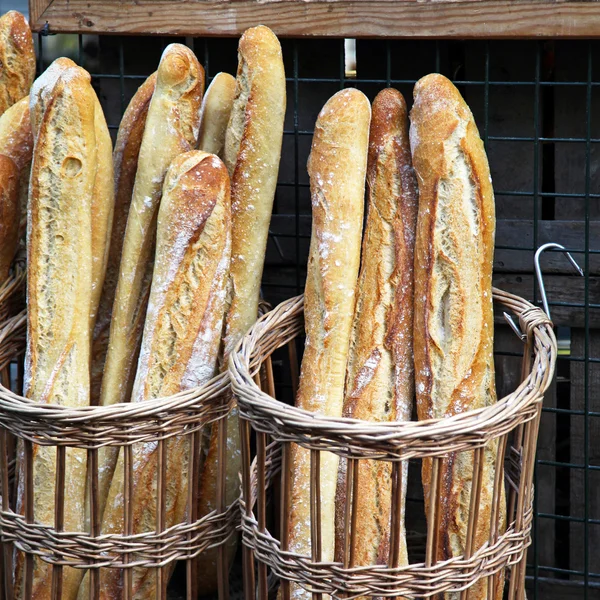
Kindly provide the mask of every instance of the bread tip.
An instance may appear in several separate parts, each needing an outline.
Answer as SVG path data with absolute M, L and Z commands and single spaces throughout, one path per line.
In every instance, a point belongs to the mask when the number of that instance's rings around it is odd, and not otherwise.
M 358 113 L 361 109 L 371 111 L 371 106 L 369 101 L 365 94 L 356 88 L 344 88 L 330 97 L 321 110 L 318 116 L 318 122 L 329 117 L 339 120 L 344 120 L 350 118 L 355 119 L 358 115 Z
M 172 43 L 167 46 L 162 55 L 158 69 L 158 78 L 167 85 L 175 85 L 182 82 L 189 76 L 190 72 L 195 70 L 196 63 L 199 64 L 193 52 L 186 46 L 176 43 Z

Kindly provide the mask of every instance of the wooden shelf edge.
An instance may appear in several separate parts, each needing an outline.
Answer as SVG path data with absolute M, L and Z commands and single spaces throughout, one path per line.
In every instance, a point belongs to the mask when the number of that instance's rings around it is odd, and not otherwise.
M 238 36 L 247 28 L 260 23 L 270 26 L 278 36 L 429 38 L 480 38 L 495 39 L 540 37 L 551 38 L 581 38 L 600 37 L 600 3 L 583 1 L 539 0 L 439 0 L 435 1 L 393 0 L 96 0 L 30 0 L 31 24 L 33 31 L 40 31 L 48 21 L 50 32 L 216 36 Z

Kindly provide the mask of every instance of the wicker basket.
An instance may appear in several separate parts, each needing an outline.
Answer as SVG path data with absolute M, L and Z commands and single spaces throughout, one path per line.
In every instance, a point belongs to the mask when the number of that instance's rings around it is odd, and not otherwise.
M 55 447 L 57 452 L 57 483 L 55 524 L 63 521 L 65 448 L 81 448 L 87 451 L 88 464 L 97 466 L 88 470 L 88 491 L 98 488 L 98 449 L 109 445 L 119 447 L 125 458 L 125 506 L 132 493 L 132 444 L 157 441 L 160 460 L 158 477 L 165 481 L 167 439 L 177 436 L 189 436 L 192 452 L 190 456 L 188 506 L 196 507 L 199 485 L 199 462 L 203 428 L 216 422 L 220 433 L 226 432 L 227 416 L 233 402 L 227 373 L 223 373 L 201 387 L 157 400 L 104 407 L 87 407 L 75 410 L 55 405 L 37 404 L 9 390 L 6 380 L 0 388 L 0 490 L 1 497 L 0 534 L 2 539 L 0 561 L 4 584 L 0 596 L 12 600 L 13 546 L 25 553 L 26 580 L 30 579 L 35 555 L 52 565 L 53 597 L 60 598 L 63 566 L 90 570 L 90 598 L 99 598 L 99 568 L 124 568 L 124 598 L 131 598 L 132 567 L 153 568 L 164 574 L 168 565 L 174 561 L 186 560 L 188 598 L 197 598 L 195 559 L 208 548 L 219 548 L 218 578 L 220 599 L 229 598 L 225 543 L 234 534 L 239 523 L 238 501 L 225 507 L 225 466 L 220 464 L 217 486 L 217 508 L 202 518 L 188 509 L 187 520 L 164 530 L 157 524 L 157 530 L 133 535 L 131 515 L 125 510 L 125 532 L 121 535 L 100 535 L 97 514 L 97 498 L 92 491 L 90 531 L 66 532 L 34 522 L 33 507 L 32 464 L 25 459 L 23 515 L 16 512 L 15 439 L 23 444 L 24 457 L 30 456 L 34 444 Z M 5 320 L 0 328 L 0 370 L 23 356 L 25 345 L 26 316 L 24 311 Z M 166 487 L 157 485 L 156 507 L 165 507 Z M 223 447 L 218 454 L 222 461 L 226 455 L 224 445 L 226 436 L 222 433 Z M 167 598 L 164 583 L 160 590 L 161 598 Z
M 232 387 L 239 403 L 243 456 L 242 500 L 242 524 L 245 559 L 245 598 L 256 598 L 254 558 L 258 566 L 258 598 L 266 600 L 273 577 L 282 579 L 283 598 L 289 598 L 289 582 L 297 582 L 319 599 L 326 593 L 334 598 L 381 597 L 425 598 L 446 592 L 460 593 L 454 597 L 467 598 L 467 588 L 486 576 L 489 592 L 504 573 L 510 574 L 510 584 L 506 586 L 510 599 L 524 597 L 526 550 L 530 543 L 533 491 L 532 481 L 538 428 L 543 396 L 553 377 L 557 350 L 551 322 L 543 311 L 515 296 L 494 289 L 494 301 L 517 316 L 524 334 L 523 381 L 516 391 L 489 407 L 467 412 L 445 419 L 422 422 L 380 423 L 321 417 L 279 402 L 260 390 L 254 379 L 258 368 L 277 349 L 289 343 L 291 360 L 295 361 L 295 337 L 303 332 L 303 297 L 286 301 L 260 320 L 251 330 L 229 362 Z M 427 511 L 427 530 L 424 536 L 424 560 L 399 567 L 397 547 L 400 528 L 400 509 L 392 511 L 390 560 L 386 565 L 354 566 L 346 550 L 344 563 L 320 562 L 320 520 L 315 518 L 320 502 L 318 486 L 311 480 L 311 556 L 303 556 L 287 551 L 287 504 L 290 492 L 289 462 L 291 442 L 311 450 L 311 465 L 319 460 L 319 452 L 327 450 L 349 459 L 349 465 L 365 458 L 390 461 L 393 475 L 392 502 L 400 496 L 402 461 L 432 458 L 432 481 Z M 475 483 L 481 472 L 477 455 L 492 440 L 499 441 L 489 540 L 479 548 L 471 547 L 465 554 L 437 563 L 436 556 L 440 495 L 435 493 L 435 484 L 442 460 L 451 453 L 474 451 L 471 508 L 478 507 L 481 487 Z M 267 525 L 267 501 L 281 502 L 280 523 L 270 529 Z M 498 517 L 503 477 L 506 482 L 507 516 L 505 532 L 500 531 Z M 477 516 L 469 519 L 466 548 L 473 545 Z M 346 518 L 345 540 L 353 542 L 352 518 Z M 251 463 L 250 451 L 251 429 L 256 433 L 256 456 Z M 349 494 L 345 515 L 353 515 L 353 503 Z

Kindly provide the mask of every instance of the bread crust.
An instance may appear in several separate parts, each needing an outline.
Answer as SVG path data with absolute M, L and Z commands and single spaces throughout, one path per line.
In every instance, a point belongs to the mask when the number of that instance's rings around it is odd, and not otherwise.
M 37 136 L 39 125 L 52 91 L 62 74 L 68 69 L 77 67 L 76 63 L 67 57 L 60 57 L 51 63 L 51 65 L 34 81 L 29 94 L 30 100 L 30 120 L 33 137 Z
M 156 84 L 156 71 L 140 87 L 131 100 L 121 120 L 113 153 L 114 181 L 114 211 L 105 276 L 94 328 L 92 351 L 91 384 L 91 404 L 98 404 L 107 349 L 112 311 L 118 279 L 120 262 L 127 221 L 137 169 L 140 149 L 149 106 Z
M 338 92 L 324 106 L 317 119 L 308 165 L 312 206 L 312 231 L 305 292 L 305 320 L 306 340 L 296 404 L 302 409 L 328 416 L 342 416 L 344 388 L 355 304 L 363 221 L 364 195 L 371 111 L 369 102 L 362 92 L 351 88 Z M 310 499 L 310 452 L 293 444 L 291 450 L 291 484 L 288 527 L 289 551 L 311 556 Z M 339 460 L 336 454 L 322 452 L 320 456 L 322 561 L 333 561 L 335 548 L 334 505 Z M 312 595 L 293 583 L 291 596 L 296 599 L 310 599 Z
M 204 85 L 204 71 L 191 50 L 181 44 L 171 44 L 164 51 L 157 73 L 156 87 L 150 102 L 142 139 L 128 219 L 123 244 L 118 280 L 113 307 L 108 346 L 101 389 L 100 405 L 105 405 L 129 401 L 140 347 L 152 275 L 156 234 L 156 220 L 166 172 L 175 157 L 194 148 L 197 141 L 200 107 Z M 100 478 L 99 483 L 99 505 L 104 504 L 114 469 L 117 455 L 114 447 L 99 451 Z
M 236 85 L 236 79 L 228 73 L 220 72 L 214 78 L 207 90 L 202 103 L 199 142 L 199 149 L 223 157 L 226 133 L 235 95 Z
M 115 199 L 112 148 L 112 142 L 101 104 L 96 97 L 95 104 L 95 129 L 97 148 L 97 165 L 93 196 L 92 211 L 92 221 L 93 225 L 92 234 L 92 302 L 90 314 L 90 326 L 93 333 L 108 261 L 109 244 L 112 227 Z
M 437 73 L 422 78 L 415 86 L 410 135 L 414 167 L 417 174 L 420 195 L 415 255 L 415 327 L 414 331 L 416 396 L 419 419 L 441 418 L 496 402 L 493 353 L 492 268 L 495 226 L 494 197 L 486 154 L 471 112 L 458 91 L 449 80 Z M 463 553 L 467 529 L 474 454 L 466 452 L 453 455 L 442 462 L 441 517 L 437 558 L 443 560 Z M 485 448 L 479 519 L 474 544 L 476 550 L 488 539 L 493 486 L 496 445 L 491 444 Z M 487 581 L 482 580 L 469 589 L 468 600 L 487 599 Z M 422 475 L 427 506 L 431 476 L 431 460 L 424 461 Z M 500 581 L 494 598 L 501 599 L 503 585 Z M 454 600 L 460 594 L 446 594 L 445 598 Z
M 389 88 L 379 93 L 373 102 L 367 173 L 368 193 L 368 212 L 362 250 L 362 260 L 347 371 L 343 416 L 380 422 L 410 420 L 413 404 L 414 382 L 412 336 L 413 332 L 413 282 L 414 248 L 418 198 L 416 180 L 412 166 L 408 133 L 408 114 L 403 96 L 397 90 Z M 358 463 L 357 517 L 354 552 L 355 565 L 387 564 L 389 556 L 392 482 L 390 462 L 365 460 Z M 341 459 L 336 500 L 336 560 L 343 561 L 345 545 L 344 534 L 346 490 L 346 461 Z M 399 566 L 408 564 L 403 514 L 401 524 Z M 405 497 L 407 468 L 405 463 L 402 493 Z
M 0 116 L 10 107 L 27 95 L 35 77 L 36 62 L 32 35 L 25 17 L 17 11 L 11 10 L 0 17 Z
M 29 96 L 26 96 L 9 108 L 0 118 L 0 153 L 12 159 L 19 171 L 30 164 L 33 150 L 33 139 L 30 120 Z
M 175 158 L 167 173 L 159 215 L 155 267 L 141 351 L 132 398 L 134 402 L 170 395 L 208 382 L 216 372 L 226 300 L 226 285 L 231 249 L 230 188 L 226 167 L 217 156 L 199 151 L 191 151 Z M 134 533 L 156 530 L 156 495 L 157 445 L 153 442 L 133 445 L 134 480 L 133 513 Z M 167 441 L 167 469 L 169 480 L 166 499 L 166 528 L 184 521 L 187 507 L 189 436 Z M 103 523 L 103 533 L 121 533 L 123 526 L 123 460 L 121 455 L 111 486 Z M 133 569 L 133 593 L 135 598 L 154 598 L 156 594 L 156 569 Z M 101 570 L 101 598 L 111 599 L 121 597 L 123 583 L 121 570 Z
M 9 274 L 11 264 L 17 249 L 19 237 L 19 171 L 14 161 L 7 156 L 0 154 L 0 281 L 5 281 Z
M 223 158 L 231 177 L 232 211 L 232 254 L 228 294 L 231 304 L 226 317 L 224 350 L 225 358 L 257 318 L 260 288 L 270 220 L 277 181 L 282 141 L 286 99 L 285 75 L 280 43 L 274 33 L 264 25 L 246 30 L 239 41 L 235 96 L 226 134 Z M 235 407 L 229 415 L 227 427 L 227 471 L 225 501 L 228 506 L 240 495 L 238 474 L 241 469 L 241 460 L 237 412 Z M 216 482 L 218 445 L 215 425 L 212 432 L 210 443 L 201 478 L 202 485 L 199 501 L 199 516 L 205 515 L 216 507 Z M 217 550 L 208 550 L 198 558 L 199 588 L 209 594 L 217 588 Z M 231 562 L 237 542 L 235 538 L 229 545 L 229 558 Z
M 27 288 L 28 326 L 24 384 L 26 396 L 36 402 L 61 404 L 72 408 L 89 405 L 90 311 L 92 290 L 91 271 L 92 195 L 97 163 L 94 118 L 94 94 L 88 72 L 75 66 L 61 74 L 46 100 L 35 141 L 29 198 L 28 233 L 28 284 Z M 37 522 L 54 526 L 56 448 L 33 446 L 34 517 Z M 66 452 L 64 531 L 84 531 L 84 512 L 86 477 L 86 454 L 84 450 L 68 448 Z M 35 558 L 32 598 L 49 599 L 51 595 L 51 566 Z M 63 572 L 63 598 L 67 600 L 76 598 L 80 574 L 75 569 L 65 568 Z M 17 598 L 23 595 L 23 554 L 17 553 L 15 583 Z M 19 456 L 20 479 L 17 507 L 22 512 L 24 508 L 22 447 Z M 68 137 L 62 133 L 66 130 L 72 132 Z

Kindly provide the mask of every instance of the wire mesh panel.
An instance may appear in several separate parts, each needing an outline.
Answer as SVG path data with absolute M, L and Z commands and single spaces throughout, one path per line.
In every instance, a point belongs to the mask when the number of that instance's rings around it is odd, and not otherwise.
M 600 380 L 600 206 L 600 99 L 600 43 L 584 41 L 430 41 L 360 40 L 356 41 L 355 69 L 348 70 L 344 39 L 306 40 L 283 39 L 282 45 L 287 78 L 287 111 L 280 172 L 263 279 L 263 297 L 273 305 L 303 291 L 310 234 L 310 201 L 306 168 L 315 118 L 326 100 L 341 87 L 356 86 L 371 98 L 387 85 L 399 88 L 411 105 L 413 84 L 422 76 L 435 70 L 451 77 L 471 107 L 488 152 L 496 196 L 497 226 L 494 285 L 534 301 L 539 301 L 533 270 L 533 253 L 539 245 L 550 240 L 563 244 L 585 270 L 585 278 L 572 277 L 569 266 L 559 255 L 547 254 L 543 262 L 550 305 L 559 340 L 558 376 L 547 394 L 542 419 L 535 476 L 534 533 L 527 574 L 528 598 L 600 598 L 600 431 L 600 395 L 597 391 Z M 60 35 L 38 37 L 40 71 L 59 55 L 67 54 L 91 72 L 113 136 L 128 101 L 146 76 L 156 69 L 162 49 L 174 40 L 192 47 L 205 67 L 208 81 L 219 71 L 235 72 L 237 65 L 237 40 Z M 520 368 L 519 340 L 499 321 L 496 330 L 498 396 L 515 388 Z M 292 401 L 290 378 L 281 361 L 274 362 L 279 397 Z M 423 520 L 422 491 L 416 483 L 409 490 L 407 514 Z

